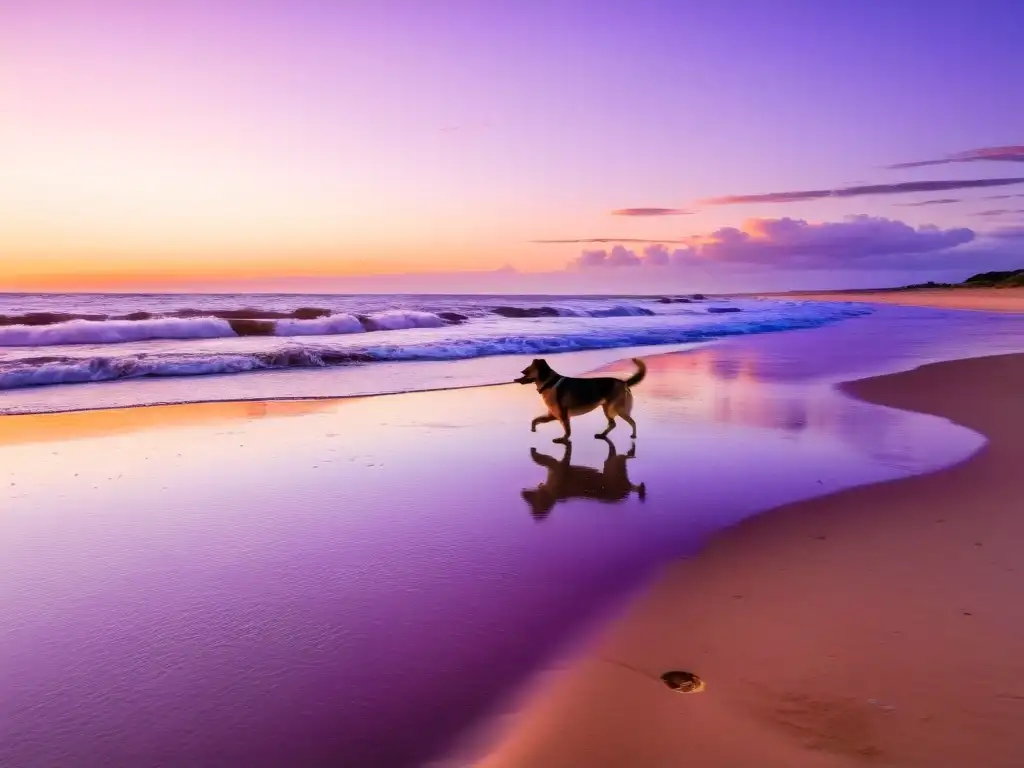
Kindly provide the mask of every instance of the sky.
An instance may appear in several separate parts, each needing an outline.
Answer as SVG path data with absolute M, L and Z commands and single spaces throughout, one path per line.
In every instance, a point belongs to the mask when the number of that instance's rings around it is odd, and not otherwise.
M 962 278 L 978 270 L 1024 266 L 1024 24 L 1021 2 L 737 0 L 487 2 L 436 0 L 129 0 L 35 0 L 0 3 L 0 290 L 286 290 L 561 291 L 766 290 L 877 285 Z

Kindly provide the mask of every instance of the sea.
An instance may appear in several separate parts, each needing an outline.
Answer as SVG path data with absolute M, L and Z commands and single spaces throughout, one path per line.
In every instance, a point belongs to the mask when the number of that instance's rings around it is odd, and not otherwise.
M 817 327 L 872 312 L 864 305 L 688 295 L 647 296 L 231 294 L 0 294 L 0 413 L 27 413 L 205 401 L 340 397 L 486 385 L 511 381 L 529 358 L 576 353 L 561 360 L 562 371 L 574 376 L 638 351 L 683 349 L 728 337 Z

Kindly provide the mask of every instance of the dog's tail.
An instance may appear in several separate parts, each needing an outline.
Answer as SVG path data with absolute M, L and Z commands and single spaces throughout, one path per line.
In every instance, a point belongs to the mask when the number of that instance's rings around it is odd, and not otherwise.
M 632 387 L 640 383 L 645 377 L 648 369 L 642 360 L 635 358 L 631 361 L 637 366 L 637 372 L 625 381 L 626 387 Z

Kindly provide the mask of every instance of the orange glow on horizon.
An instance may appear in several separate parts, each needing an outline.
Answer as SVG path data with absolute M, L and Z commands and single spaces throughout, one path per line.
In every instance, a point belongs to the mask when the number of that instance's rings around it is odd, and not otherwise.
M 0 291 L 17 292 L 120 292 L 128 289 L 165 290 L 176 286 L 198 291 L 213 285 L 307 281 L 386 276 L 430 275 L 435 273 L 488 271 L 499 268 L 504 262 L 493 258 L 482 264 L 475 251 L 465 248 L 457 250 L 441 248 L 440 253 L 432 259 L 423 250 L 409 256 L 394 256 L 385 251 L 374 249 L 357 256 L 342 254 L 335 255 L 297 254 L 290 256 L 262 253 L 244 255 L 211 253 L 207 258 L 149 254 L 146 260 L 119 255 L 53 259 L 26 258 L 14 263 L 8 258 L 0 271 Z

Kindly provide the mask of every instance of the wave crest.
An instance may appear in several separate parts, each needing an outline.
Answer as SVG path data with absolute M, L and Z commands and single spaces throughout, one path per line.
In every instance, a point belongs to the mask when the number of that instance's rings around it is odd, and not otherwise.
M 173 316 L 154 317 L 142 312 L 114 318 L 103 316 L 72 316 L 53 313 L 3 317 L 30 321 L 23 323 L 0 323 L 0 346 L 10 347 L 91 344 L 111 344 L 161 339 L 176 340 L 226 338 L 245 336 L 277 336 L 282 337 L 349 334 L 373 331 L 439 327 L 464 322 L 467 316 L 456 313 L 443 313 L 444 316 L 428 312 L 396 309 L 362 315 L 342 313 L 322 315 L 318 309 L 300 309 L 293 313 L 275 313 L 284 317 L 255 316 L 255 310 L 225 311 L 194 316 L 178 316 L 190 314 L 191 310 L 183 310 Z
M 620 305 L 615 307 L 588 309 L 572 309 L 565 307 L 542 306 L 536 307 L 500 306 L 493 308 L 491 313 L 508 318 L 569 317 L 607 317 L 650 316 L 656 314 L 653 310 L 635 305 Z

